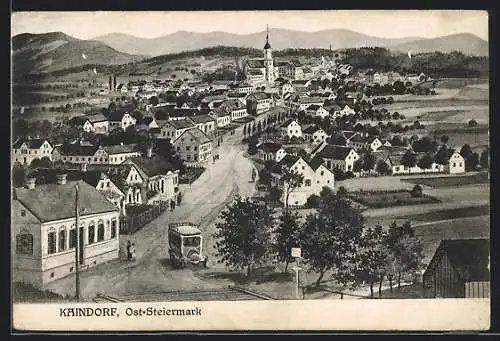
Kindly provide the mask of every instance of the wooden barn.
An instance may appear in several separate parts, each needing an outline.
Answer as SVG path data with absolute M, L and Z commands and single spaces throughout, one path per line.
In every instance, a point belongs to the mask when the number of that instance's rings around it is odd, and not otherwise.
M 490 297 L 490 274 L 489 265 L 490 261 L 489 250 L 489 239 L 455 239 L 453 240 L 442 240 L 433 257 L 423 275 L 424 295 L 428 298 L 486 298 Z

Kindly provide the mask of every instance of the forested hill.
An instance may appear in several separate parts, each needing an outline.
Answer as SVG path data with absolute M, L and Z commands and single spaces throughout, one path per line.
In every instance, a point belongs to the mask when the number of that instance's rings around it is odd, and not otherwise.
M 434 78 L 445 77 L 489 77 L 489 57 L 467 56 L 460 52 L 441 53 L 441 52 L 424 53 L 413 55 L 410 59 L 407 54 L 397 53 L 392 52 L 384 48 L 360 48 L 358 49 L 348 49 L 343 51 L 343 62 L 351 65 L 357 70 L 364 70 L 371 69 L 384 72 L 393 71 L 406 74 L 423 72 Z

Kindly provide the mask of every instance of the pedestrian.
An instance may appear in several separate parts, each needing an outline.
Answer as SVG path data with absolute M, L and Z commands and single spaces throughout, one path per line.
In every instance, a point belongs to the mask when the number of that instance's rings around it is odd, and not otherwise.
M 127 260 L 130 261 L 132 257 L 131 254 L 131 248 L 132 246 L 130 240 L 127 243 L 126 252 L 127 250 Z
M 132 243 L 130 251 L 131 256 L 131 260 L 134 261 L 136 260 L 136 254 L 135 243 Z

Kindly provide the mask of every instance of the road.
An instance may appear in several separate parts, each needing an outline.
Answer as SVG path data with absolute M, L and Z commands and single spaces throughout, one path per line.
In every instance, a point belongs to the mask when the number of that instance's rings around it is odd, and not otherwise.
M 214 252 L 210 236 L 214 231 L 214 222 L 222 209 L 238 194 L 244 197 L 251 195 L 254 190 L 254 184 L 249 182 L 251 174 L 252 162 L 243 156 L 246 146 L 239 144 L 242 135 L 237 132 L 234 136 L 227 136 L 219 149 L 220 159 L 207 165 L 207 169 L 193 184 L 184 186 L 183 203 L 172 212 L 167 211 L 131 236 L 121 236 L 121 243 L 123 247 L 128 239 L 136 244 L 137 254 L 137 261 L 130 263 L 122 259 L 113 261 L 88 270 L 81 273 L 81 294 L 83 299 L 90 299 L 98 294 L 111 295 L 117 296 L 174 290 L 189 290 L 210 289 L 220 287 L 220 283 L 197 277 L 195 269 L 173 270 L 168 263 L 167 224 L 171 222 L 182 221 L 189 221 L 200 224 L 206 240 L 204 244 L 209 257 L 209 268 L 221 267 L 214 262 Z M 74 275 L 50 283 L 48 289 L 65 295 L 74 295 Z

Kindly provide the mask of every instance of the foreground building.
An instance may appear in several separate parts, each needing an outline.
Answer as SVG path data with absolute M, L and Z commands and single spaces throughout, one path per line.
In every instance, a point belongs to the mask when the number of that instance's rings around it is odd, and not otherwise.
M 51 144 L 45 139 L 36 138 L 34 139 L 19 139 L 13 144 L 12 151 L 12 162 L 18 162 L 25 165 L 29 165 L 35 159 L 40 159 L 46 157 L 52 160 L 52 154 L 53 148 Z
M 58 179 L 57 184 L 49 184 L 36 186 L 35 179 L 27 179 L 26 188 L 15 188 L 13 192 L 12 213 L 12 235 L 11 239 L 13 272 L 14 281 L 30 284 L 41 289 L 48 283 L 71 274 L 75 271 L 75 250 L 77 238 L 75 224 L 75 185 L 79 185 L 79 202 L 80 212 L 79 225 L 80 239 L 79 268 L 86 269 L 119 257 L 119 217 L 120 213 L 116 206 L 107 200 L 97 189 L 83 181 L 76 181 L 66 182 L 66 178 L 62 174 Z

